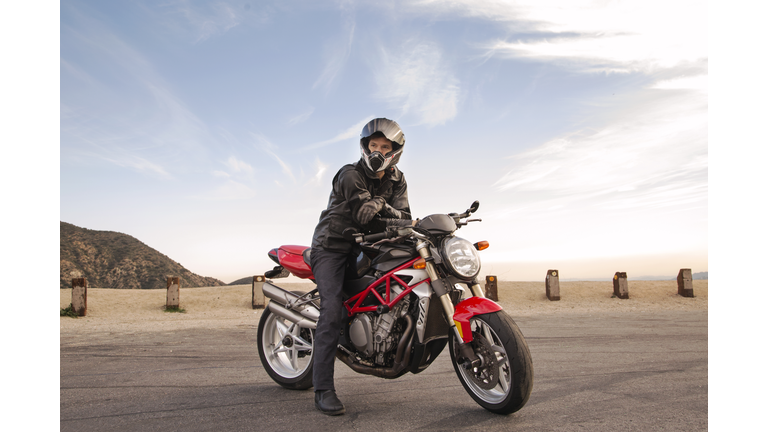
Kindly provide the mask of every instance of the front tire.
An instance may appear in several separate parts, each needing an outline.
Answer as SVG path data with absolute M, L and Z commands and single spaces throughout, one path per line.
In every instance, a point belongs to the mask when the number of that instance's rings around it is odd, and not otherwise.
M 529 348 L 520 330 L 514 321 L 502 311 L 479 315 L 470 318 L 470 324 L 474 339 L 470 343 L 475 353 L 483 360 L 479 367 L 467 369 L 457 361 L 457 349 L 456 336 L 452 334 L 450 346 L 451 359 L 456 373 L 464 388 L 475 401 L 489 411 L 500 414 L 510 414 L 522 408 L 528 400 L 533 386 L 533 368 Z
M 303 390 L 312 387 L 314 329 L 303 328 L 271 312 L 268 307 L 264 311 L 259 322 L 257 342 L 259 355 L 263 366 L 272 379 L 281 386 L 290 389 Z

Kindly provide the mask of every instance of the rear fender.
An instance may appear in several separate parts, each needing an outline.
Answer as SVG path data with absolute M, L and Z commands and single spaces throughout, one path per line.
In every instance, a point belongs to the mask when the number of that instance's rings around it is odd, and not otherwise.
M 469 321 L 473 316 L 500 311 L 502 308 L 499 304 L 486 298 L 478 297 L 470 297 L 458 303 L 455 307 L 455 312 L 453 318 L 460 335 L 465 343 L 471 342 L 473 338 Z

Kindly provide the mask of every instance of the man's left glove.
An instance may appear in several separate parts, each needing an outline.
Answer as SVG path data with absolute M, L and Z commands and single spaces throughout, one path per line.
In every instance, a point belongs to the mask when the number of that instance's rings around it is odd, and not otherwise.
M 368 224 L 371 220 L 386 204 L 384 198 L 380 197 L 374 197 L 374 198 L 365 203 L 366 204 L 361 205 L 358 211 L 357 216 L 358 221 L 363 225 Z

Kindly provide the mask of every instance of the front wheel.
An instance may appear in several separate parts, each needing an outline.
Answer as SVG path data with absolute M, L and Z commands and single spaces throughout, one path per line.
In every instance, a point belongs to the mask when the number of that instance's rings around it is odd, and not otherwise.
M 470 344 L 476 354 L 482 361 L 478 367 L 467 367 L 458 361 L 456 337 L 451 334 L 451 357 L 454 368 L 464 388 L 477 403 L 493 413 L 509 414 L 517 411 L 523 407 L 529 398 L 533 384 L 533 368 L 529 348 L 520 330 L 514 321 L 502 311 L 474 316 L 469 320 L 474 340 Z
M 312 377 L 314 329 L 301 328 L 297 325 L 281 317 L 276 315 L 266 307 L 259 322 L 257 343 L 259 355 L 266 371 L 275 382 L 286 388 L 301 390 L 312 387 Z

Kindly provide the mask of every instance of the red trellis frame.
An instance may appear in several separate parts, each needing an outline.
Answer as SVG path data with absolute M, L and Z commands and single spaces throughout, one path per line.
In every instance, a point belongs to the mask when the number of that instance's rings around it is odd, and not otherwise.
M 358 313 L 374 311 L 381 305 L 385 305 L 390 308 L 397 303 L 417 286 L 430 280 L 428 277 L 412 286 L 406 283 L 394 273 L 410 267 L 421 258 L 417 257 L 388 272 L 369 286 L 363 291 L 344 302 L 344 306 L 347 308 L 348 316 L 352 316 Z M 391 292 L 390 290 L 392 279 L 405 289 L 395 299 L 391 299 Z M 379 305 L 364 306 L 360 306 L 371 293 L 379 301 Z M 386 289 L 384 299 L 376 289 L 382 282 L 386 282 Z

